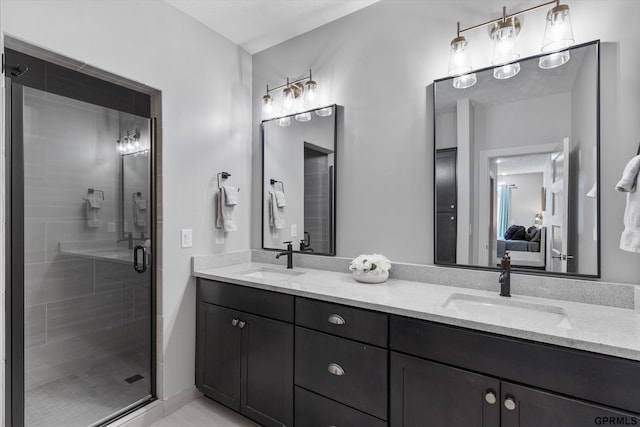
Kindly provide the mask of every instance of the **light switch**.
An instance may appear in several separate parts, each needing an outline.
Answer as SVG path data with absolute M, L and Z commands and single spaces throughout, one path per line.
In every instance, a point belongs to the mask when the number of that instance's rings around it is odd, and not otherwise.
M 291 237 L 296 237 L 297 235 L 297 224 L 291 224 L 291 234 L 290 232 Z
M 193 246 L 193 242 L 192 229 L 182 229 L 181 232 L 181 247 L 184 248 L 189 248 Z

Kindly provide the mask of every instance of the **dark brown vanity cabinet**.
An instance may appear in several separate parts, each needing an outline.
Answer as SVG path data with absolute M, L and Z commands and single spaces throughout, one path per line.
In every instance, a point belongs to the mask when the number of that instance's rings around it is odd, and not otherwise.
M 640 363 L 627 360 L 552 346 L 406 318 L 392 317 L 390 323 L 390 346 L 392 350 L 390 368 L 390 427 L 440 426 L 445 427 L 469 426 L 474 427 L 582 427 L 609 424 L 611 419 L 627 421 L 627 425 L 640 425 L 640 418 L 637 413 L 640 408 Z
M 388 318 L 386 314 L 319 301 L 296 298 L 295 356 L 295 377 L 296 391 L 295 418 L 297 426 L 327 426 L 382 427 L 387 425 L 388 411 L 388 357 L 387 342 Z
M 196 386 L 207 396 L 239 412 L 264 426 L 293 426 L 293 297 L 287 295 L 206 280 L 198 279 Z

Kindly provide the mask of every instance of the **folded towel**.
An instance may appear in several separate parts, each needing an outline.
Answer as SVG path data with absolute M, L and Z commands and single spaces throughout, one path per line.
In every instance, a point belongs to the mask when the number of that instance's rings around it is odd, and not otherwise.
M 136 199 L 135 202 L 135 206 L 137 210 L 146 210 L 147 208 L 147 200 L 141 199 Z
M 102 199 L 97 197 L 89 196 L 90 197 L 85 197 L 86 221 L 88 228 L 97 228 L 101 225 L 101 221 L 99 218 L 99 214 L 102 204 Z
M 217 194 L 216 200 L 217 204 L 216 213 L 216 227 L 222 229 L 226 232 L 237 231 L 238 227 L 237 222 L 235 216 L 235 210 L 233 205 L 229 206 L 226 201 L 226 192 L 222 188 Z
M 282 208 L 286 206 L 286 201 L 285 197 L 284 192 L 280 191 L 275 191 L 275 196 L 278 208 Z
M 625 168 L 621 179 L 616 186 L 616 191 L 627 192 L 627 201 L 623 220 L 625 228 L 621 235 L 620 244 L 620 249 L 631 252 L 640 253 L 640 191 L 638 191 L 638 186 L 640 178 L 640 154 L 631 159 Z
M 271 227 L 275 229 L 283 229 L 285 225 L 284 214 L 284 209 L 278 207 L 275 192 L 269 192 L 270 196 L 269 203 L 269 222 Z
M 233 206 L 238 204 L 238 190 L 236 187 L 228 186 L 222 186 L 223 191 L 224 190 L 226 198 L 226 205 L 229 206 Z

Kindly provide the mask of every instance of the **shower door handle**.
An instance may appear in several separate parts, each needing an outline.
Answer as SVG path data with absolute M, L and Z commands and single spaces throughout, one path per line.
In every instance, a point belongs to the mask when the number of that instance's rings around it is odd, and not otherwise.
M 147 266 L 146 261 L 147 257 L 146 250 L 144 246 L 139 245 L 134 248 L 134 268 L 139 274 L 143 273 L 147 270 Z M 141 249 L 142 253 L 142 265 L 141 268 L 138 262 L 138 254 Z

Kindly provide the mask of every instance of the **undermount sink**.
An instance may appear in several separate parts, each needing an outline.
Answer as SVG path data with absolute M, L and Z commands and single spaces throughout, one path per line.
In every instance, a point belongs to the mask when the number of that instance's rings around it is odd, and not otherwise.
M 513 300 L 506 298 L 495 298 L 457 293 L 453 293 L 445 302 L 442 307 L 449 310 L 454 310 L 461 314 L 467 315 L 471 318 L 490 323 L 497 324 L 505 323 L 510 324 L 515 323 L 519 324 L 536 325 L 542 327 L 555 327 L 563 329 L 573 329 L 565 308 L 549 305 Z
M 237 274 L 247 277 L 260 279 L 267 280 L 278 280 L 287 279 L 304 274 L 304 272 L 283 269 L 263 267 L 253 269 L 239 272 Z

